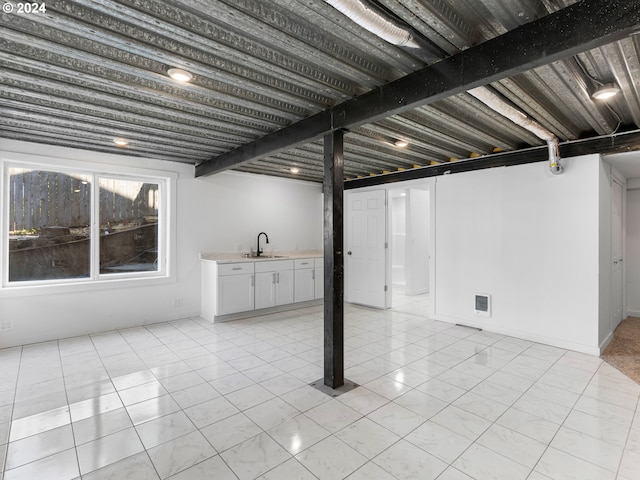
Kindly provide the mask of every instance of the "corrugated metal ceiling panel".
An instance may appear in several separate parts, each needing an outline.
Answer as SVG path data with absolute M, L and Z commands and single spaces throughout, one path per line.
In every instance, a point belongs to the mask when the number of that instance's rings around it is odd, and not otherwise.
M 321 0 L 94 0 L 90 1 L 46 0 L 46 14 L 3 13 L 0 19 L 0 77 L 2 109 L 0 132 L 2 137 L 198 164 L 419 69 L 434 61 L 434 51 L 449 56 L 576 2 L 558 0 L 378 0 L 377 6 L 411 27 L 429 47 L 421 50 L 397 47 L 367 31 Z M 640 50 L 637 35 L 624 40 L 493 83 L 495 91 L 565 141 L 640 127 Z M 345 174 L 348 178 L 489 153 L 539 145 L 542 141 L 489 109 L 468 94 L 462 94 L 352 130 L 345 137 Z M 242 166 L 238 170 L 322 181 L 322 144 L 318 141 Z M 589 97 L 597 82 L 617 81 L 624 93 L 607 106 Z M 165 74 L 170 67 L 184 68 L 195 74 L 191 84 L 178 84 Z M 123 151 L 111 142 L 116 135 L 128 138 L 130 143 Z M 409 146 L 401 150 L 392 144 L 397 139 L 409 140 Z M 302 171 L 295 176 L 288 169 L 295 165 Z

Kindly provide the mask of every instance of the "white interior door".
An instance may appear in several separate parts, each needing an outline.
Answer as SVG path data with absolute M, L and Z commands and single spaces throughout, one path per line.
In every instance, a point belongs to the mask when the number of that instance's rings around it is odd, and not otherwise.
M 387 308 L 386 281 L 387 250 L 386 235 L 386 190 L 375 190 L 364 192 L 351 192 L 346 196 L 345 249 L 347 254 L 345 258 L 345 301 L 378 308 Z
M 612 326 L 614 330 L 622 320 L 624 315 L 623 310 L 623 237 L 623 186 L 614 180 L 612 183 L 612 260 L 613 264 L 612 269 L 612 294 L 613 324 Z

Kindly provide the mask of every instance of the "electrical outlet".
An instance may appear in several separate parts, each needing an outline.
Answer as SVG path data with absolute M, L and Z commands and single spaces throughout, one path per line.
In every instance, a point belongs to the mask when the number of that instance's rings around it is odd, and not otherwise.
M 12 330 L 14 327 L 14 321 L 11 319 L 4 319 L 0 320 L 0 331 L 5 331 Z
M 176 307 L 180 307 L 184 305 L 184 298 L 175 298 L 173 301 L 173 306 Z

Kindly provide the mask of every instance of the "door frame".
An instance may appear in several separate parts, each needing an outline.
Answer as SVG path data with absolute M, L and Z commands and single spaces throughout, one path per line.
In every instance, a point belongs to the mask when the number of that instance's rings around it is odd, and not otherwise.
M 428 177 L 426 178 L 390 183 L 366 187 L 345 190 L 344 194 L 344 204 L 343 206 L 345 213 L 347 208 L 347 196 L 352 193 L 364 192 L 374 190 L 386 190 L 386 217 L 385 236 L 388 247 L 385 251 L 385 282 L 388 288 L 385 294 L 385 300 L 386 308 L 393 308 L 392 301 L 393 288 L 392 283 L 392 265 L 391 250 L 393 247 L 391 243 L 391 223 L 390 190 L 417 188 L 423 189 L 429 191 L 429 247 L 430 251 L 429 256 L 429 294 L 431 297 L 429 304 L 429 315 L 435 315 L 435 290 L 436 286 L 435 275 L 435 253 L 436 249 L 435 230 L 435 199 L 436 183 L 437 177 Z M 345 240 L 347 237 L 347 222 L 345 222 L 344 230 Z M 348 274 L 345 266 L 345 276 Z
M 613 260 L 613 207 L 614 183 L 620 185 L 621 199 L 621 250 L 622 266 L 620 269 L 621 281 L 622 309 L 620 322 L 615 321 L 613 317 L 614 291 L 614 269 L 613 264 L 610 260 L 611 275 L 610 280 L 611 281 L 610 292 L 611 297 L 610 304 L 612 327 L 611 334 L 615 330 L 621 321 L 627 318 L 628 314 L 626 300 L 626 191 L 627 187 L 625 178 L 619 174 L 612 167 L 611 182 L 611 250 L 610 259 Z

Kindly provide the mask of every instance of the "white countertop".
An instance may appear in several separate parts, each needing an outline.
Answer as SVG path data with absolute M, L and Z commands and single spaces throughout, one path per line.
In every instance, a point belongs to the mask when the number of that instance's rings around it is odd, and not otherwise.
M 210 261 L 220 263 L 233 263 L 281 260 L 311 258 L 319 258 L 323 256 L 323 251 L 318 249 L 310 250 L 278 251 L 269 252 L 265 252 L 259 257 L 248 257 L 241 253 L 227 253 L 205 252 L 200 253 L 200 260 L 205 261 Z

